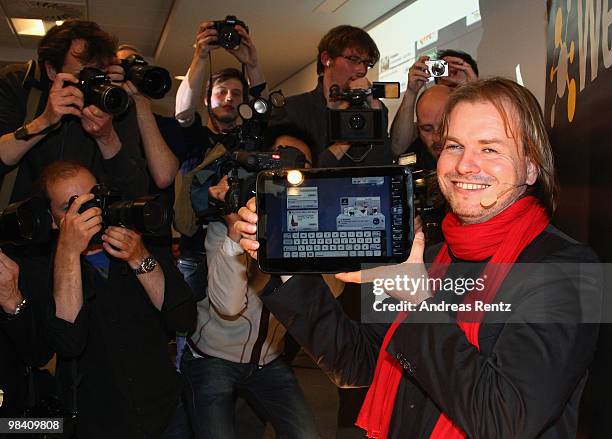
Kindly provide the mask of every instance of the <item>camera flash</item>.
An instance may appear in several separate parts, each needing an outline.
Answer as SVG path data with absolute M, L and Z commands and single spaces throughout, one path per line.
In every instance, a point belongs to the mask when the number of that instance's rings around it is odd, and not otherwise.
M 289 170 L 287 174 L 287 181 L 291 184 L 295 186 L 299 185 L 303 182 L 304 178 L 302 173 L 298 170 Z

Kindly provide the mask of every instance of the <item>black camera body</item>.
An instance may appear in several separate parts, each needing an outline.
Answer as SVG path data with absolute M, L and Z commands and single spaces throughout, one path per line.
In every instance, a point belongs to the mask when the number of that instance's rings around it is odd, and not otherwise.
M 65 86 L 73 85 L 80 89 L 84 96 L 84 106 L 95 105 L 103 111 L 112 115 L 118 115 L 124 113 L 127 109 L 129 105 L 129 98 L 126 92 L 120 87 L 112 84 L 110 79 L 103 70 L 92 67 L 85 67 L 80 71 L 77 84 L 65 83 Z
M 105 229 L 110 226 L 122 226 L 139 232 L 146 235 L 159 235 L 167 232 L 171 220 L 172 212 L 167 206 L 157 200 L 157 196 L 146 196 L 131 200 L 123 200 L 119 193 L 102 184 L 97 184 L 90 191 L 94 196 L 94 198 L 82 204 L 79 209 L 80 214 L 93 207 L 99 207 L 102 212 L 102 230 L 92 237 L 92 243 L 102 243 L 101 237 Z M 69 207 L 78 196 L 74 195 L 69 201 Z
M 172 82 L 169 72 L 163 67 L 149 65 L 140 55 L 132 55 L 121 60 L 121 65 L 125 72 L 125 80 L 129 80 L 137 87 L 139 91 L 153 99 L 160 99 L 164 97 L 171 88 Z
M 218 31 L 218 38 L 216 42 L 211 43 L 211 44 L 220 46 L 226 49 L 232 49 L 240 45 L 241 39 L 235 28 L 236 25 L 240 25 L 248 32 L 249 30 L 248 26 L 243 21 L 239 20 L 236 16 L 228 15 L 224 20 L 214 21 L 212 27 Z
M 39 197 L 33 197 L 22 201 L 13 203 L 4 209 L 0 215 L 0 244 L 5 244 L 9 243 L 14 245 L 41 244 L 48 242 L 50 236 L 52 220 L 48 207 L 48 203 L 43 199 Z
M 376 99 L 381 98 L 399 98 L 399 83 L 393 83 L 375 82 L 370 89 L 359 89 L 341 90 L 337 83 L 331 86 L 329 92 L 330 100 L 342 100 L 348 102 L 349 109 L 328 110 L 328 128 L 329 138 L 332 142 L 339 141 L 344 141 L 356 143 L 383 143 L 387 137 L 384 113 L 382 109 L 372 109 L 367 106 L 367 98 L 371 96 Z

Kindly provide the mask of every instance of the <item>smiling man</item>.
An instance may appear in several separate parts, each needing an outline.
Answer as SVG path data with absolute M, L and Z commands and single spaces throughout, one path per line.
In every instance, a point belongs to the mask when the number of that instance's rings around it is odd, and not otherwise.
M 527 89 L 507 79 L 494 78 L 463 85 L 450 95 L 442 125 L 443 150 L 438 161 L 438 180 L 451 209 L 443 221 L 444 243 L 425 250 L 422 232 L 416 234 L 408 264 L 338 275 L 345 282 L 365 282 L 393 274 L 412 275 L 425 272 L 423 261 L 434 262 L 428 269 L 430 279 L 449 281 L 457 287 L 434 292 L 422 290 L 402 298 L 417 307 L 415 312 L 398 314 L 393 324 L 378 323 L 364 324 L 347 319 L 318 276 L 295 276 L 261 299 L 335 383 L 345 386 L 371 386 L 357 422 L 372 438 L 568 438 L 576 436 L 578 406 L 595 346 L 597 325 L 586 325 L 598 316 L 584 313 L 588 307 L 597 308 L 600 293 L 596 257 L 589 248 L 574 241 L 548 223 L 555 207 L 556 191 L 552 153 L 538 101 Z M 253 235 L 257 217 L 251 204 L 239 212 L 244 221 L 235 226 L 244 235 L 240 245 L 251 252 L 258 247 Z M 458 290 L 467 278 L 482 283 L 483 288 L 468 292 Z M 446 312 L 454 306 L 459 312 Z

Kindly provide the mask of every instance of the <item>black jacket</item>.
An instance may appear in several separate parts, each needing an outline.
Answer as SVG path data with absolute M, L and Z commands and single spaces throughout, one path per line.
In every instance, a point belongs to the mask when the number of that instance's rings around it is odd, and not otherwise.
M 52 162 L 60 159 L 75 160 L 87 166 L 100 182 L 104 182 L 122 191 L 128 199 L 148 194 L 148 178 L 145 161 L 140 148 L 140 137 L 134 108 L 132 104 L 128 111 L 120 117 L 116 117 L 113 123 L 122 145 L 118 153 L 110 159 L 103 159 L 96 141 L 82 129 L 79 119 L 73 116 L 64 116 L 61 127 L 45 136 L 24 155 L 19 164 L 19 171 L 11 197 L 11 202 L 18 201 L 26 198 L 32 194 L 33 187 L 43 168 Z M 22 84 L 26 71 L 26 64 L 12 64 L 0 70 L 0 135 L 13 132 L 23 124 L 26 114 L 28 91 Z M 36 115 L 42 114 L 46 105 L 50 86 L 49 80 L 42 80 L 40 87 L 42 93 Z M 13 168 L 0 162 L 0 178 Z
M 382 124 L 385 134 L 385 143 L 370 145 L 364 145 L 354 144 L 348 152 L 355 159 L 365 156 L 361 162 L 354 162 L 345 155 L 339 160 L 327 149 L 332 143 L 329 138 L 328 121 L 328 109 L 323 90 L 323 79 L 319 77 L 317 87 L 311 91 L 286 98 L 286 103 L 284 109 L 285 116 L 281 122 L 293 124 L 308 134 L 313 142 L 310 146 L 313 158 L 318 167 L 378 166 L 391 164 L 393 159 L 391 151 L 391 144 L 386 131 L 388 111 L 383 105 L 384 119 Z
M 49 288 L 45 281 L 49 267 L 44 256 L 33 255 L 17 256 L 6 247 L 2 249 L 20 266 L 19 283 L 19 288 L 27 303 L 17 316 L 7 315 L 0 309 L 0 388 L 4 393 L 4 400 L 0 410 L 0 417 L 14 417 L 23 415 L 24 411 L 40 403 L 42 398 L 48 396 L 42 388 L 33 386 L 35 382 L 32 370 L 45 365 L 51 358 L 53 353 L 44 336 L 44 323 L 47 315 L 46 311 L 49 305 Z M 31 276 L 36 272 L 38 276 Z M 50 391 L 55 390 L 52 385 Z
M 78 362 L 77 429 L 80 438 L 119 438 L 158 437 L 164 430 L 175 412 L 183 383 L 170 360 L 167 343 L 168 337 L 176 332 L 191 332 L 195 327 L 196 309 L 192 294 L 173 262 L 167 249 L 149 248 L 161 266 L 165 280 L 165 295 L 161 312 L 155 308 L 136 276 L 126 263 L 111 257 L 108 278 L 104 279 L 95 268 L 82 259 L 82 271 L 84 303 L 74 323 L 57 318 L 53 307 L 48 323 L 47 336 L 59 355 L 67 359 L 76 358 Z
M 399 360 L 405 371 L 398 390 L 391 423 L 389 438 L 428 438 L 442 410 L 471 438 L 570 438 L 576 435 L 578 405 L 596 343 L 597 325 L 578 322 L 598 320 L 593 314 L 583 315 L 597 307 L 600 281 L 589 277 L 584 278 L 576 263 L 593 263 L 597 260 L 590 249 L 571 240 L 549 225 L 520 255 L 517 263 L 539 263 L 527 266 L 515 264 L 494 300 L 512 304 L 512 313 L 487 313 L 479 332 L 480 351 L 470 344 L 461 329 L 454 323 L 431 323 L 432 313 L 414 313 L 397 329 L 387 351 Z M 263 299 L 265 304 L 326 373 L 340 386 L 368 386 L 371 382 L 382 341 L 389 324 L 362 324 L 347 319 L 319 276 L 295 276 Z M 469 277 L 474 275 L 474 263 L 462 267 L 455 258 L 447 274 L 458 266 L 459 275 L 467 269 Z M 454 299 L 438 294 L 427 301 L 434 303 Z M 431 261 L 436 253 L 435 249 L 426 253 Z

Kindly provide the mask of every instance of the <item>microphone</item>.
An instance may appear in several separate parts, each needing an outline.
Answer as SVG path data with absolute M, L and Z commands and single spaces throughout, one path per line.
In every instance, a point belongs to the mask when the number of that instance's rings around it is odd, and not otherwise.
M 501 197 L 511 190 L 517 188 L 527 186 L 526 182 L 525 184 L 515 185 L 506 183 L 509 187 L 497 194 L 493 192 L 485 194 L 481 197 L 480 204 L 483 208 L 488 209 L 493 207 Z

